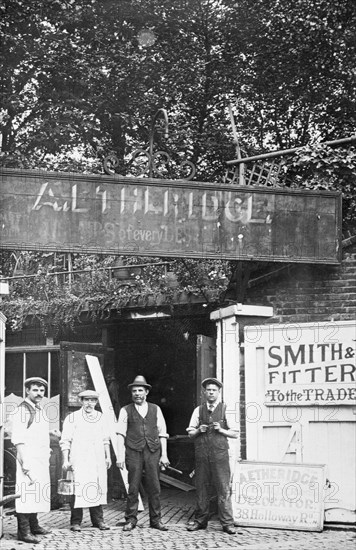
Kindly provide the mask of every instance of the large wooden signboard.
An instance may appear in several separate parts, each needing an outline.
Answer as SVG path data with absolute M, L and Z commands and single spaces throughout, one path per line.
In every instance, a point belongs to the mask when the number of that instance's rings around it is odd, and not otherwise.
M 340 259 L 341 194 L 336 192 L 318 192 L 275 188 L 240 186 L 234 185 L 103 176 L 1 169 L 0 248 L 7 249 L 38 250 L 153 256 L 211 258 L 239 260 L 281 261 L 338 264 Z
M 317 531 L 322 531 L 324 519 L 324 509 L 325 465 L 243 461 L 236 468 L 232 497 L 234 517 L 235 522 L 239 525 L 298 530 Z

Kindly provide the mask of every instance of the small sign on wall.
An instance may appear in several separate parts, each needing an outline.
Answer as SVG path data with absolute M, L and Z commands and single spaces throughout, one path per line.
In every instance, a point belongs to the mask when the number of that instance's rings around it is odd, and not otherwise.
M 323 531 L 324 509 L 325 465 L 261 462 L 243 461 L 236 464 L 232 496 L 234 518 L 236 525 L 284 529 L 314 531 Z

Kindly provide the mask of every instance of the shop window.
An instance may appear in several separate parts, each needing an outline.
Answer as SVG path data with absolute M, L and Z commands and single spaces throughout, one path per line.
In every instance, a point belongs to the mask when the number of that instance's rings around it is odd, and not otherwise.
M 60 379 L 59 370 L 59 352 L 46 350 L 37 351 L 33 351 L 26 349 L 26 351 L 20 352 L 15 352 L 7 351 L 5 362 L 5 395 L 14 394 L 18 396 L 24 397 L 24 389 L 23 384 L 25 379 L 34 376 L 40 376 L 49 382 L 49 392 L 48 397 L 52 397 L 59 394 L 59 383 Z
M 48 353 L 38 352 L 25 353 L 26 359 L 26 378 L 35 376 L 39 376 L 47 380 L 48 380 Z
M 12 393 L 19 396 L 23 395 L 23 353 L 10 353 L 6 355 L 5 370 L 5 395 L 9 395 Z

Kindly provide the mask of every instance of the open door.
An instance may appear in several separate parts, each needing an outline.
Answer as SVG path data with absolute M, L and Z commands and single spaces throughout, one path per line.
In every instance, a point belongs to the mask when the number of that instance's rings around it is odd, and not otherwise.
M 5 323 L 6 319 L 2 313 L 0 312 L 0 539 L 3 534 L 3 508 L 1 505 L 2 500 L 3 502 L 4 479 L 4 425 L 3 408 L 5 388 L 4 386 L 5 376 Z

